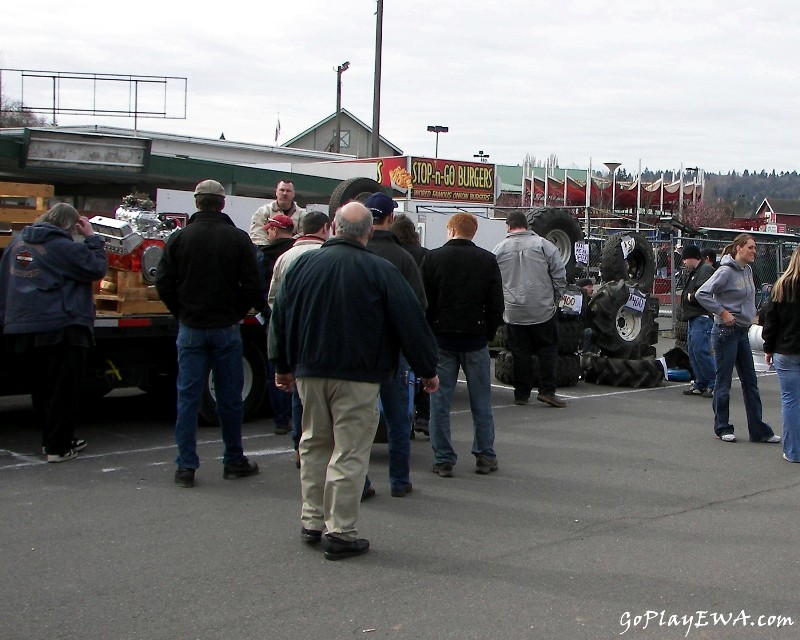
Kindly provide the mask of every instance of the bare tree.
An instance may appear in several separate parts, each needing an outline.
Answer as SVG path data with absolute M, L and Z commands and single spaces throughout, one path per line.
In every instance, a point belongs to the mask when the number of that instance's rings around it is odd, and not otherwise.
M 20 101 L 9 101 L 0 98 L 0 128 L 31 127 L 38 127 L 47 126 L 46 118 L 38 116 L 29 110 Z

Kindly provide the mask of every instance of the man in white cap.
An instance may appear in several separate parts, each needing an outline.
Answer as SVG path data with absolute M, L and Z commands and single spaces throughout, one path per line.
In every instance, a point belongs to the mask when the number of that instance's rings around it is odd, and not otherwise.
M 192 487 L 199 460 L 196 450 L 196 437 L 198 410 L 209 367 L 214 373 L 216 404 L 224 445 L 223 478 L 240 478 L 258 473 L 258 465 L 244 457 L 242 442 L 242 392 L 243 384 L 242 343 L 239 324 L 252 307 L 261 308 L 262 300 L 254 247 L 247 234 L 236 227 L 230 218 L 222 212 L 225 205 L 225 190 L 219 182 L 204 179 L 195 189 L 197 212 L 190 217 L 187 226 L 169 237 L 157 270 L 156 287 L 161 298 L 179 323 L 177 340 L 178 364 L 176 437 L 178 452 L 175 482 L 182 487 Z

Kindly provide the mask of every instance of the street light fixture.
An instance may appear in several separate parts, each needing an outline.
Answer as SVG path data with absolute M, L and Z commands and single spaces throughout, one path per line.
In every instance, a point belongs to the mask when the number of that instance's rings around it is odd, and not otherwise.
M 337 93 L 336 116 L 336 122 L 335 139 L 333 147 L 333 151 L 336 153 L 340 153 L 341 147 L 341 94 L 342 90 L 341 77 L 342 73 L 349 69 L 350 63 L 347 61 L 335 68 L 337 75 Z
M 622 163 L 614 162 L 605 162 L 604 164 L 612 174 L 612 193 L 611 208 L 613 212 L 615 209 L 615 179 L 616 171 Z
M 483 150 L 479 150 L 478 154 L 474 154 L 473 157 L 478 158 L 479 158 L 481 163 L 486 163 L 488 159 L 491 156 L 488 154 L 484 154 Z
M 438 125 L 427 125 L 427 131 L 432 132 L 436 134 L 435 159 L 438 158 L 438 141 L 439 133 L 447 133 L 450 129 L 446 126 Z

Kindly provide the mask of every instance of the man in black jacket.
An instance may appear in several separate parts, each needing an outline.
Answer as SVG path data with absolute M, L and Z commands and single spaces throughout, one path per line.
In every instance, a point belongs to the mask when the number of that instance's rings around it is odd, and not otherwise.
M 187 226 L 169 237 L 157 270 L 156 287 L 161 298 L 179 323 L 177 340 L 178 360 L 176 437 L 178 452 L 175 482 L 181 487 L 192 487 L 199 460 L 196 450 L 197 415 L 209 365 L 214 374 L 217 413 L 224 443 L 224 478 L 240 478 L 258 473 L 258 465 L 244 457 L 242 443 L 242 394 L 243 382 L 242 345 L 239 324 L 251 308 L 261 308 L 262 298 L 254 247 L 247 233 L 237 228 L 229 217 L 222 212 L 225 204 L 225 191 L 221 184 L 211 179 L 197 184 L 195 191 L 197 212 L 192 215 Z
M 389 472 L 391 495 L 395 497 L 403 497 L 413 489 L 410 479 L 410 439 L 412 432 L 412 409 L 409 377 L 411 369 L 402 353 L 397 370 L 391 378 L 382 382 L 379 394 L 386 427 L 389 455 Z M 414 292 L 423 311 L 428 306 L 419 268 L 413 258 L 402 246 L 398 237 L 390 230 L 393 223 L 393 210 L 397 206 L 394 200 L 382 192 L 369 195 L 364 204 L 371 211 L 373 218 L 373 233 L 366 247 L 397 267 Z
M 694 380 L 690 386 L 683 391 L 683 395 L 698 395 L 708 398 L 712 398 L 716 374 L 715 358 L 711 352 L 711 333 L 713 326 L 713 320 L 707 311 L 695 300 L 695 293 L 713 273 L 713 267 L 702 259 L 700 249 L 695 245 L 686 245 L 681 254 L 683 265 L 690 270 L 681 297 L 682 317 L 688 324 L 687 343 L 689 359 L 694 375 Z
M 365 248 L 372 229 L 372 213 L 361 204 L 353 201 L 337 211 L 335 219 L 336 236 L 318 249 L 299 256 L 286 273 L 274 304 L 269 334 L 269 357 L 276 369 L 276 385 L 289 391 L 296 382 L 304 409 L 300 444 L 302 497 L 301 538 L 310 543 L 319 542 L 325 529 L 325 558 L 336 560 L 363 553 L 369 549 L 369 542 L 356 536 L 360 499 L 378 420 L 377 398 L 380 384 L 395 373 L 401 348 L 430 393 L 438 389 L 435 340 L 413 293 L 397 269 Z
M 463 369 L 466 377 L 473 423 L 473 438 L 472 453 L 476 459 L 476 473 L 487 474 L 498 469 L 494 446 L 494 427 L 491 400 L 490 359 L 488 344 L 502 321 L 504 304 L 501 273 L 494 254 L 476 246 L 472 241 L 478 228 L 476 216 L 458 212 L 447 223 L 448 242 L 440 248 L 429 251 L 422 263 L 422 274 L 428 300 L 427 317 L 436 337 L 439 348 L 437 371 L 440 381 L 440 392 L 431 398 L 430 437 L 434 455 L 433 473 L 450 478 L 457 458 L 450 439 L 450 408 L 459 370 Z

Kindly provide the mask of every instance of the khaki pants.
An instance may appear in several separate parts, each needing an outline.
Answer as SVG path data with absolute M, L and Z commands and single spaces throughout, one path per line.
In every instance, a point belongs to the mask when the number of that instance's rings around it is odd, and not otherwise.
M 308 529 L 327 531 L 345 540 L 356 539 L 361 494 L 368 468 L 371 449 L 378 423 L 378 384 L 323 378 L 297 378 L 298 391 L 303 405 L 302 434 L 299 446 L 301 461 L 301 484 L 303 504 L 301 518 L 302 526 Z

